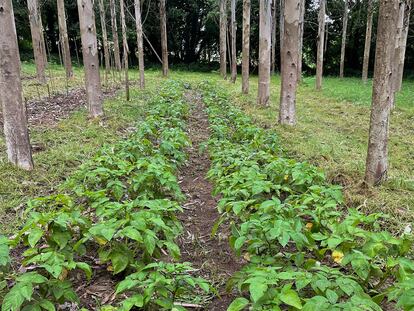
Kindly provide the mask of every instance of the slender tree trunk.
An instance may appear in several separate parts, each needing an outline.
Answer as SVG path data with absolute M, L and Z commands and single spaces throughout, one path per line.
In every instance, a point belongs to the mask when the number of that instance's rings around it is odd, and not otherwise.
M 280 0 L 280 19 L 279 23 L 280 23 L 279 27 L 280 37 L 280 50 L 284 49 L 283 48 L 282 44 L 283 46 L 284 26 L 284 14 L 285 4 L 286 0 Z
M 271 50 L 271 74 L 274 75 L 276 70 L 276 48 L 277 44 L 276 40 L 277 34 L 277 6 L 278 0 L 273 0 L 272 3 L 272 23 Z
M 271 14 L 271 0 L 260 0 L 260 9 L 259 17 L 260 15 L 259 36 L 259 74 L 258 97 L 258 104 L 264 106 L 269 106 L 270 94 L 270 79 L 271 37 L 271 27 L 272 23 Z
M 227 80 L 227 0 L 220 0 L 220 72 L 223 78 Z
M 124 0 L 120 0 L 120 4 L 121 26 L 122 33 L 123 47 L 123 58 L 124 66 L 125 82 L 126 100 L 128 101 L 130 100 L 129 81 L 129 63 L 128 65 L 129 49 L 127 39 L 125 13 L 124 4 Z
M 362 79 L 364 83 L 366 83 L 368 79 L 369 63 L 370 56 L 371 42 L 372 35 L 373 15 L 373 0 L 368 0 L 368 5 L 367 22 L 366 31 L 365 44 L 364 53 L 363 64 Z
M 249 84 L 250 62 L 250 31 L 251 9 L 251 0 L 244 0 L 243 3 L 243 41 L 242 64 L 242 91 L 245 95 L 249 93 Z
M 4 131 L 7 150 L 8 160 L 19 168 L 26 170 L 32 170 L 33 166 L 32 153 L 29 138 L 26 110 L 23 100 L 21 79 L 20 76 L 20 60 L 14 16 L 12 4 L 12 0 L 0 0 L 0 57 L 1 61 L 0 68 L 0 90 L 1 96 L 0 100 L 2 104 L 4 124 Z
M 166 0 L 160 0 L 160 4 L 159 8 L 160 12 L 160 21 L 161 35 L 162 57 L 162 63 L 163 61 L 162 67 L 163 77 L 167 77 L 169 73 L 168 54 L 167 32 L 166 9 Z
M 58 18 L 59 30 L 61 47 L 62 49 L 63 60 L 65 68 L 67 78 L 69 78 L 73 76 L 72 64 L 70 50 L 69 41 L 66 22 L 66 17 L 64 0 L 57 0 Z
M 46 83 L 46 79 L 45 70 L 47 63 L 46 51 L 44 38 L 43 33 L 43 29 L 40 9 L 39 8 L 38 0 L 28 0 L 27 2 L 29 14 L 30 25 L 33 47 L 35 61 L 36 65 L 37 75 L 38 81 L 41 83 Z
M 111 22 L 112 32 L 113 38 L 114 50 L 115 66 L 117 71 L 120 71 L 122 67 L 121 65 L 120 52 L 119 45 L 118 30 L 116 14 L 116 5 L 114 0 L 110 0 L 110 4 Z
M 378 25 L 376 55 L 374 74 L 372 103 L 370 124 L 368 150 L 366 165 L 365 182 L 370 185 L 376 185 L 387 179 L 388 163 L 388 148 L 387 144 L 388 140 L 389 121 L 391 105 L 390 104 L 390 98 L 393 92 L 393 78 L 391 74 L 394 60 L 395 48 L 390 42 L 394 42 L 396 34 L 396 26 L 398 19 L 398 9 L 399 11 L 398 1 L 380 0 L 379 18 Z
M 231 78 L 231 82 L 234 84 L 237 78 L 237 60 L 236 39 L 237 30 L 236 13 L 236 0 L 231 0 L 231 45 L 232 57 Z
M 296 93 L 298 77 L 299 46 L 300 24 L 300 18 L 301 12 L 300 4 L 301 0 L 290 0 L 285 3 L 284 18 L 285 23 L 284 28 L 285 33 L 284 36 L 283 49 L 281 52 L 281 80 L 280 107 L 279 124 L 292 125 L 296 124 Z
M 346 45 L 347 35 L 348 15 L 348 11 L 349 5 L 348 0 L 345 0 L 344 3 L 343 25 L 342 32 L 342 39 L 341 50 L 340 69 L 340 78 L 344 78 L 344 71 L 345 55 Z
M 324 56 L 325 34 L 325 10 L 326 0 L 320 0 L 319 3 L 320 6 L 319 11 L 319 18 L 318 16 L 319 26 L 317 42 L 317 61 L 316 82 L 316 87 L 317 91 L 322 89 L 323 68 Z
M 302 77 L 303 65 L 302 67 L 303 61 L 303 47 L 304 29 L 304 25 L 305 9 L 306 11 L 305 4 L 305 0 L 301 0 L 300 3 L 300 10 L 299 31 L 299 42 L 298 63 L 298 82 L 302 82 Z
M 108 77 L 110 73 L 110 56 L 107 31 L 106 25 L 106 21 L 105 8 L 103 0 L 99 0 L 100 21 L 101 23 L 103 42 L 104 55 L 105 63 L 105 85 L 108 85 Z
M 103 115 L 102 95 L 101 84 L 99 69 L 99 63 L 96 30 L 95 19 L 93 5 L 93 0 L 77 0 L 79 15 L 83 59 L 85 74 L 85 82 L 89 112 L 91 117 L 96 118 Z
M 135 16 L 136 24 L 137 38 L 138 60 L 139 64 L 140 84 L 140 89 L 144 89 L 145 87 L 145 74 L 144 69 L 145 71 L 144 59 L 143 38 L 142 20 L 141 15 L 141 7 L 140 0 L 135 0 Z
M 406 50 L 407 42 L 411 11 L 411 4 L 412 6 L 411 0 L 404 0 L 401 4 L 400 18 L 401 20 L 401 28 L 400 33 L 397 37 L 399 41 L 398 46 L 396 52 L 395 68 L 395 72 L 394 79 L 395 77 L 394 86 L 394 90 L 397 92 L 401 90 L 404 71 L 404 67 Z

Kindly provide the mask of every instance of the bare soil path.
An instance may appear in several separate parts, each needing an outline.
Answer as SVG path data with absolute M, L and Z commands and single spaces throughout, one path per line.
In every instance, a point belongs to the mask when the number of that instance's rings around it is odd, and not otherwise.
M 179 217 L 184 226 L 184 233 L 180 238 L 180 245 L 182 252 L 182 260 L 192 263 L 194 267 L 200 269 L 201 275 L 214 284 L 220 294 L 220 298 L 214 299 L 205 310 L 225 311 L 235 296 L 231 293 L 227 293 L 225 289 L 225 283 L 234 272 L 239 271 L 242 263 L 233 253 L 229 245 L 227 232 L 222 227 L 216 236 L 211 236 L 212 229 L 219 217 L 217 209 L 217 199 L 212 196 L 213 185 L 207 180 L 206 176 L 211 164 L 207 150 L 200 151 L 200 145 L 208 140 L 210 133 L 208 120 L 200 95 L 193 91 L 189 91 L 185 96 L 190 105 L 191 110 L 188 122 L 188 133 L 193 144 L 188 151 L 189 157 L 187 164 L 181 168 L 179 177 L 181 189 L 186 195 L 188 199 L 184 207 L 184 213 Z

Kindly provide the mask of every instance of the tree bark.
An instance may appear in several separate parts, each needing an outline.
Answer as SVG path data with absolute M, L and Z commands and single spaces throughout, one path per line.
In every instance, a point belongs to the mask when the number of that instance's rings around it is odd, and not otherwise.
M 340 78 L 344 78 L 344 71 L 345 55 L 346 45 L 347 35 L 348 15 L 348 11 L 349 5 L 348 0 L 344 0 L 344 5 L 343 24 L 342 33 L 341 54 L 340 65 Z
M 290 0 L 285 3 L 284 18 L 284 36 L 283 49 L 281 52 L 281 83 L 280 104 L 279 123 L 286 125 L 295 125 L 296 121 L 296 93 L 298 77 L 299 47 L 300 24 L 301 12 L 301 0 Z
M 35 61 L 38 81 L 41 83 L 46 83 L 46 79 L 45 70 L 47 63 L 45 43 L 43 33 L 43 29 L 40 9 L 39 8 L 38 0 L 28 0 L 27 2 L 29 14 L 30 25 L 32 40 Z
M 145 87 L 145 71 L 144 73 L 145 68 L 144 59 L 143 38 L 142 20 L 141 15 L 141 7 L 140 0 L 135 0 L 135 18 L 136 22 L 137 40 L 137 44 L 139 68 L 140 80 L 139 79 L 140 89 L 144 89 Z
M 161 35 L 162 57 L 162 67 L 163 77 L 167 77 L 169 73 L 168 54 L 167 32 L 166 17 L 166 0 L 160 0 L 160 4 L 159 8 L 160 12 L 160 21 Z
M 250 31 L 251 9 L 251 0 L 244 0 L 243 3 L 243 41 L 242 64 L 242 91 L 245 95 L 249 93 L 249 85 L 250 63 Z
M 99 0 L 100 21 L 101 23 L 103 42 L 104 53 L 105 65 L 105 85 L 108 85 L 108 77 L 110 73 L 110 56 L 107 31 L 106 25 L 106 21 L 105 8 L 103 0 Z
M 270 79 L 271 37 L 271 27 L 272 23 L 271 14 L 271 0 L 260 0 L 260 4 L 259 39 L 259 73 L 258 96 L 258 104 L 264 106 L 269 106 L 270 92 Z
M 364 52 L 363 64 L 362 79 L 364 83 L 366 83 L 368 79 L 369 63 L 370 56 L 371 42 L 372 35 L 373 15 L 373 0 L 368 0 L 368 8 L 367 19 L 366 34 Z
M 12 0 L 0 0 L 0 76 L 0 91 L 1 95 L 0 100 L 2 104 L 4 124 L 4 131 L 7 150 L 8 160 L 19 168 L 26 170 L 32 170 L 33 166 L 32 153 L 29 138 L 26 110 L 23 100 L 21 79 L 20 75 L 21 69 L 20 64 L 20 60 L 14 16 L 12 4 Z
M 85 84 L 87 95 L 89 113 L 91 117 L 96 118 L 103 115 L 102 95 L 101 84 L 99 69 L 99 63 L 95 19 L 93 5 L 93 0 L 77 0 L 78 6 L 80 25 L 80 29 L 82 45 L 83 59 L 85 74 Z
M 306 11 L 305 4 L 305 0 L 301 0 L 300 3 L 300 10 L 299 31 L 299 41 L 298 62 L 298 82 L 301 82 L 302 78 L 302 74 L 303 68 L 302 63 L 303 65 L 303 47 L 304 29 L 304 25 L 305 9 Z
M 236 11 L 236 0 L 231 0 L 231 41 L 232 59 L 231 78 L 231 82 L 234 84 L 237 78 L 237 59 L 236 40 L 237 32 Z
M 319 11 L 318 22 L 319 20 L 319 26 L 317 42 L 317 60 L 316 81 L 316 87 L 317 91 L 322 89 L 323 68 L 324 56 L 325 34 L 325 12 L 326 0 L 320 0 L 319 3 L 320 6 Z
M 280 50 L 284 49 L 283 48 L 282 46 L 284 39 L 283 41 L 284 31 L 284 17 L 285 1 L 287 0 L 280 0 L 280 19 L 279 23 L 281 24 L 279 26 L 280 30 L 279 28 L 280 35 L 279 33 L 280 39 Z
M 118 32 L 117 22 L 116 13 L 116 5 L 114 0 L 110 0 L 110 4 L 111 22 L 112 31 L 113 39 L 114 49 L 115 67 L 118 72 L 122 69 L 120 55 L 119 43 Z
M 227 80 L 227 0 L 220 0 L 220 72 L 223 78 Z
M 272 22 L 271 49 L 271 74 L 274 75 L 276 70 L 276 49 L 277 43 L 276 39 L 277 29 L 277 4 L 278 0 L 273 0 L 272 3 Z
M 395 41 L 396 31 L 396 26 L 398 19 L 399 6 L 398 1 L 380 0 L 379 18 L 378 25 L 376 55 L 374 74 L 373 89 L 368 149 L 366 165 L 365 180 L 368 185 L 376 185 L 387 179 L 388 163 L 388 136 L 390 111 L 391 107 L 390 102 L 390 98 L 393 92 L 393 78 L 391 73 L 393 68 L 395 49 L 394 45 L 389 43 Z
M 57 0 L 58 17 L 60 44 L 62 49 L 63 61 L 66 73 L 66 78 L 71 78 L 73 75 L 72 64 L 70 50 L 68 34 L 67 30 L 66 17 L 64 0 Z
M 130 100 L 129 79 L 129 63 L 128 65 L 129 49 L 127 39 L 125 13 L 124 4 L 124 0 L 120 0 L 120 4 L 121 26 L 122 33 L 123 47 L 123 60 L 124 64 L 125 84 L 126 100 L 128 101 Z
M 400 10 L 399 25 L 400 29 L 398 30 L 399 34 L 397 36 L 398 41 L 395 60 L 394 90 L 397 92 L 401 90 L 404 71 L 404 67 L 406 50 L 408 34 L 410 20 L 411 8 L 411 4 L 412 6 L 411 0 L 403 0 L 400 6 Z

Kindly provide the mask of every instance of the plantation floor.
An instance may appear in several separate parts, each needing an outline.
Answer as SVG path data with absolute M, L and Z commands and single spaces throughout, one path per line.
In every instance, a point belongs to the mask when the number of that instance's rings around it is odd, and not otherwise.
M 201 145 L 207 141 L 210 134 L 208 121 L 201 98 L 197 93 L 190 91 L 185 96 L 191 107 L 190 117 L 188 121 L 188 133 L 193 145 L 188 151 L 189 157 L 186 165 L 180 171 L 180 186 L 188 199 L 184 207 L 184 213 L 179 217 L 184 226 L 184 232 L 181 238 L 182 260 L 190 262 L 200 270 L 200 274 L 218 288 L 220 298 L 216 298 L 208 305 L 208 310 L 215 311 L 225 310 L 235 297 L 225 291 L 225 283 L 230 276 L 241 268 L 242 264 L 234 255 L 230 247 L 227 233 L 222 230 L 216 236 L 212 237 L 212 230 L 219 217 L 217 209 L 217 198 L 212 197 L 213 185 L 205 178 L 210 167 L 210 160 L 207 150 L 200 149 Z

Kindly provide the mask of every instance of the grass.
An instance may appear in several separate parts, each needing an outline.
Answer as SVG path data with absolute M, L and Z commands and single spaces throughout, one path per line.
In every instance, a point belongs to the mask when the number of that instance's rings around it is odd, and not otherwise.
M 397 97 L 397 107 L 392 113 L 390 136 L 390 160 L 389 181 L 380 187 L 367 190 L 360 187 L 364 172 L 367 147 L 371 94 L 371 81 L 365 86 L 359 79 L 349 78 L 341 79 L 330 77 L 324 79 L 324 89 L 320 92 L 314 91 L 314 78 L 305 78 L 298 91 L 297 106 L 298 125 L 294 127 L 282 127 L 277 124 L 280 81 L 278 76 L 272 77 L 271 92 L 271 105 L 268 109 L 256 106 L 257 77 L 251 77 L 251 91 L 249 95 L 242 95 L 240 76 L 235 85 L 222 80 L 217 73 L 178 72 L 171 72 L 171 77 L 195 82 L 205 80 L 214 81 L 228 89 L 235 103 L 241 106 L 255 121 L 264 126 L 275 129 L 287 154 L 299 160 L 308 161 L 324 169 L 332 182 L 343 184 L 348 206 L 358 206 L 370 212 L 385 212 L 391 214 L 390 225 L 396 231 L 404 229 L 406 223 L 414 221 L 414 147 L 414 105 L 412 101 L 414 89 L 414 81 L 404 81 L 402 92 Z M 36 170 L 30 174 L 15 169 L 6 163 L 3 139 L 0 137 L 0 218 L 6 229 L 13 228 L 12 223 L 27 199 L 51 192 L 66 176 L 94 154 L 97 148 L 103 144 L 115 141 L 126 135 L 125 129 L 133 125 L 144 115 L 146 99 L 156 90 L 160 80 L 159 71 L 147 71 L 146 76 L 147 88 L 145 92 L 132 91 L 132 102 L 126 103 L 121 95 L 105 102 L 106 118 L 102 125 L 88 120 L 86 111 L 80 110 L 54 128 L 36 127 L 31 130 L 32 142 L 41 144 L 46 149 L 35 154 Z M 63 70 L 58 66 L 52 66 L 51 70 L 54 77 L 54 92 L 64 92 L 66 88 L 66 81 Z M 39 88 L 32 80 L 24 81 L 25 98 L 37 98 Z M 83 85 L 83 70 L 75 67 L 75 78 L 70 81 L 70 87 Z M 34 66 L 29 64 L 23 64 L 23 75 L 34 75 Z M 137 71 L 131 71 L 132 80 L 137 79 Z M 43 86 L 41 96 L 48 95 L 47 90 Z

